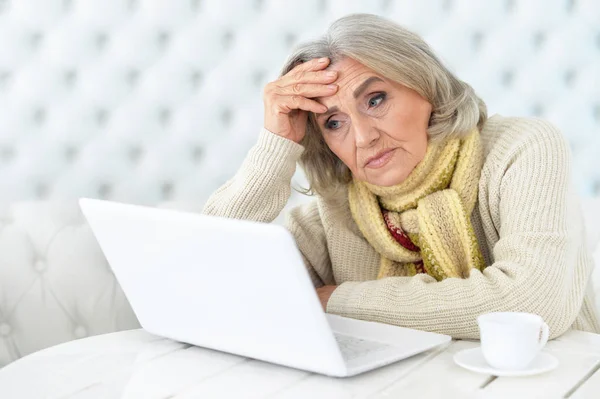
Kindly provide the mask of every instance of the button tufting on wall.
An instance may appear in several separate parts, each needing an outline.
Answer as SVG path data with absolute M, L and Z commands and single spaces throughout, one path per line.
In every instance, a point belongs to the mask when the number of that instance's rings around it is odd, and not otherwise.
M 78 154 L 78 152 L 77 148 L 71 146 L 67 146 L 64 150 L 64 155 L 66 160 L 70 162 L 73 162 L 76 158 Z
M 103 33 L 100 33 L 96 35 L 95 40 L 98 51 L 101 51 L 105 49 L 109 39 L 107 34 Z
M 251 128 L 260 122 L 262 88 L 275 74 L 292 43 L 324 33 L 327 23 L 343 0 L 313 0 L 309 6 L 292 10 L 271 0 L 251 0 L 239 8 L 235 0 L 177 0 L 172 7 L 155 5 L 152 0 L 109 0 L 102 8 L 106 14 L 80 0 L 53 0 L 37 11 L 57 13 L 40 18 L 33 7 L 16 7 L 20 0 L 0 0 L 0 14 L 9 24 L 0 24 L 0 98 L 10 99 L 0 117 L 0 137 L 0 164 L 9 180 L 22 183 L 3 193 L 5 200 L 36 199 L 49 191 L 48 198 L 98 194 L 97 190 L 112 199 L 146 200 L 148 192 L 161 197 L 160 180 L 141 178 L 139 185 L 124 187 L 120 176 L 142 177 L 153 166 L 149 163 L 163 137 L 174 143 L 158 151 L 166 162 L 182 159 L 201 168 L 213 168 L 212 158 L 223 171 L 209 185 L 198 182 L 194 189 L 207 195 L 235 171 L 225 166 L 232 163 L 218 153 L 222 148 L 212 144 L 227 134 L 244 137 L 238 145 L 250 144 Z M 447 59 L 457 75 L 473 86 L 490 108 L 506 114 L 547 115 L 576 143 L 584 136 L 589 137 L 600 124 L 600 98 L 593 84 L 600 54 L 600 28 L 590 11 L 595 11 L 592 0 L 563 0 L 560 6 L 549 6 L 539 15 L 535 5 L 525 5 L 516 0 L 498 0 L 499 4 L 482 13 L 466 7 L 463 0 L 433 0 L 421 6 L 390 0 L 379 0 L 357 7 L 363 12 L 384 14 L 424 36 L 442 59 Z M 557 98 L 579 98 L 573 122 L 553 112 Z M 586 192 L 591 193 L 597 172 L 579 169 Z M 281 37 L 264 56 L 257 55 L 253 43 L 260 47 L 272 36 Z M 597 141 L 577 145 L 586 158 L 596 151 Z M 569 57 L 559 57 L 566 44 L 578 42 Z M 27 156 L 46 147 L 57 147 L 37 159 Z M 432 11 L 428 22 L 411 16 L 422 11 Z M 182 190 L 181 181 L 174 179 L 173 201 Z M 593 159 L 577 163 L 580 169 L 593 168 Z M 178 140 L 194 136 L 183 151 Z M 463 62 L 477 51 L 477 63 Z M 240 63 L 247 67 L 246 73 L 235 75 Z M 18 132 L 32 132 L 22 141 Z M 33 181 L 23 181 L 24 176 L 39 176 Z M 169 83 L 159 81 L 161 76 L 170 76 Z M 466 40 L 448 40 L 451 34 Z M 103 139 L 105 133 L 110 135 L 110 144 Z M 104 166 L 102 159 L 115 160 Z M 214 117 L 202 117 L 204 111 Z M 267 25 L 265 18 L 276 22 Z
M 454 6 L 454 1 L 452 0 L 444 0 L 442 6 L 443 10 L 447 13 L 451 11 Z
M 87 332 L 86 328 L 82 326 L 77 326 L 74 330 L 74 335 L 78 338 L 83 338 L 87 336 L 88 335 Z
M 138 162 L 141 157 L 142 153 L 142 149 L 138 146 L 134 146 L 129 149 L 129 158 L 134 162 Z
M 37 260 L 34 265 L 34 268 L 37 272 L 42 273 L 47 270 L 47 264 L 45 261 L 41 260 Z
M 164 49 L 169 43 L 171 36 L 169 32 L 165 31 L 162 31 L 158 33 L 157 38 L 157 44 L 159 48 Z
M 266 76 L 266 72 L 263 70 L 258 70 L 253 72 L 252 77 L 255 86 L 262 87 L 264 83 L 264 80 Z
M 234 36 L 233 32 L 229 31 L 225 31 L 222 37 L 222 44 L 225 49 L 227 49 L 231 46 L 233 42 Z
M 33 114 L 32 117 L 36 124 L 40 125 L 44 123 L 46 118 L 46 113 L 45 109 L 41 108 L 37 108 L 33 110 Z
M 73 0 L 63 0 L 63 10 L 65 13 L 71 11 L 71 10 L 73 6 Z
M 516 7 L 515 6 L 515 0 L 506 0 L 505 3 L 505 11 L 509 14 L 514 12 Z
M 570 69 L 566 71 L 565 72 L 563 77 L 564 77 L 565 84 L 568 86 L 572 86 L 574 82 L 576 76 L 576 72 L 574 70 Z
M 540 31 L 534 33 L 533 38 L 534 47 L 538 50 L 542 47 L 546 39 L 546 36 L 544 32 Z
M 49 189 L 47 185 L 43 183 L 38 183 L 35 187 L 35 192 L 36 196 L 38 199 L 42 199 L 47 198 L 47 197 L 49 193 Z
M 137 70 L 133 69 L 128 72 L 127 73 L 126 79 L 129 85 L 132 87 L 136 86 L 138 81 L 139 81 L 140 72 Z
M 7 163 L 11 161 L 14 157 L 15 156 L 15 152 L 14 148 L 10 147 L 1 147 L 0 150 L 0 158 L 2 162 Z
M 1 323 L 0 326 L 0 336 L 4 336 L 5 337 L 9 335 L 10 335 L 12 329 L 11 328 L 7 323 Z
M 192 158 L 194 162 L 198 162 L 202 159 L 204 150 L 203 149 L 202 147 L 198 146 L 197 146 L 192 149 Z
M 514 72 L 510 70 L 506 70 L 502 72 L 501 80 L 503 85 L 506 87 L 508 87 L 512 85 L 514 78 Z
M 161 186 L 161 191 L 163 198 L 163 200 L 169 199 L 173 196 L 174 187 L 172 182 L 163 182 Z
M 479 51 L 481 49 L 483 40 L 483 33 L 478 31 L 474 31 L 471 38 L 473 48 L 475 51 Z
M 167 108 L 164 108 L 159 111 L 159 121 L 161 125 L 165 126 L 169 124 L 171 117 L 171 110 Z
M 0 89 L 7 89 L 10 82 L 12 74 L 10 72 L 6 71 L 0 71 Z
M 290 32 L 289 32 L 285 34 L 284 39 L 287 46 L 290 47 L 296 42 L 297 38 L 298 37 L 294 34 Z
M 190 8 L 195 12 L 199 11 L 200 7 L 201 0 L 190 0 Z
M 95 113 L 96 121 L 97 125 L 101 127 L 105 126 L 108 119 L 108 111 L 104 109 L 97 109 Z
M 38 48 L 40 46 L 43 39 L 43 37 L 42 33 L 38 32 L 32 32 L 29 37 L 30 46 L 35 49 L 36 48 Z
M 128 0 L 128 9 L 132 12 L 136 11 L 137 10 L 139 5 L 138 0 Z
M 100 184 L 98 188 L 98 195 L 103 199 L 104 199 L 108 198 L 112 191 L 112 186 L 111 188 L 110 184 L 104 183 L 102 184 Z
M 232 116 L 232 111 L 228 108 L 224 108 L 221 112 L 220 117 L 221 121 L 224 126 L 228 126 L 231 122 Z
M 194 88 L 198 88 L 201 84 L 202 83 L 203 75 L 201 71 L 197 70 L 198 71 L 193 71 L 190 75 L 190 80 L 191 84 Z
M 71 88 L 74 86 L 77 79 L 77 72 L 74 70 L 68 70 L 64 72 L 64 83 L 67 87 Z

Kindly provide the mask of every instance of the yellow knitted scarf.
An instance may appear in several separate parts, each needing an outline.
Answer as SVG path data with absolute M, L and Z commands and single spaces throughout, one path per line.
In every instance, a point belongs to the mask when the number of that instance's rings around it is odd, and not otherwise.
M 451 139 L 435 144 L 430 141 L 424 158 L 403 182 L 396 186 L 382 187 L 355 180 L 349 184 L 348 196 L 351 213 L 361 232 L 382 258 L 378 278 L 394 276 L 411 276 L 423 271 L 439 281 L 449 277 L 467 278 L 472 268 L 482 270 L 485 266 L 470 219 L 477 199 L 478 184 L 483 162 L 479 130 L 475 129 L 464 139 Z M 400 245 L 398 236 L 409 239 L 408 245 Z

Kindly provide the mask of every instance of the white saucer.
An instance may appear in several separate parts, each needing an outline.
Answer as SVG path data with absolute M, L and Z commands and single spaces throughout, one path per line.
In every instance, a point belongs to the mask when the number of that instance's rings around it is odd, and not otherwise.
M 496 369 L 490 366 L 484 358 L 480 347 L 460 351 L 454 355 L 454 360 L 456 364 L 469 370 L 480 373 L 489 374 L 496 376 L 507 376 L 511 377 L 518 376 L 527 376 L 539 374 L 550 371 L 556 368 L 559 363 L 557 358 L 550 354 L 542 351 L 527 368 L 519 370 L 508 370 Z

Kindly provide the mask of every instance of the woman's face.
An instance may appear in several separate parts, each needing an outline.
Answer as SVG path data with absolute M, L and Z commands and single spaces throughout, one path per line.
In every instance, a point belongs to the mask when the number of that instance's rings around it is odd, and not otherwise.
M 432 108 L 431 104 L 413 90 L 383 77 L 353 59 L 345 58 L 330 66 L 328 70 L 338 70 L 338 78 L 334 83 L 340 87 L 333 96 L 315 98 L 318 102 L 328 107 L 328 111 L 322 114 L 316 114 L 317 121 L 327 145 L 348 167 L 356 179 L 380 186 L 393 186 L 403 182 L 419 162 L 424 158 L 427 147 L 427 130 Z

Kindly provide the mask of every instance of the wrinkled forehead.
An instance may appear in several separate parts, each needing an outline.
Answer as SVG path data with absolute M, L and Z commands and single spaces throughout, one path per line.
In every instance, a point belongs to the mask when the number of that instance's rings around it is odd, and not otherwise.
M 344 59 L 337 60 L 331 63 L 325 70 L 338 72 L 338 77 L 334 83 L 340 85 L 348 86 L 349 85 L 357 85 L 361 83 L 360 77 L 364 77 L 366 75 L 379 76 L 376 72 L 361 63 L 350 58 L 342 58 Z
M 339 87 L 337 92 L 333 95 L 315 98 L 317 101 L 325 105 L 338 105 L 343 106 L 345 102 L 353 101 L 366 89 L 371 85 L 380 82 L 386 82 L 385 78 L 381 76 L 371 69 L 356 61 L 348 58 L 346 58 L 330 64 L 325 70 L 338 72 L 337 78 L 333 83 Z

